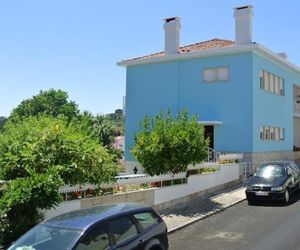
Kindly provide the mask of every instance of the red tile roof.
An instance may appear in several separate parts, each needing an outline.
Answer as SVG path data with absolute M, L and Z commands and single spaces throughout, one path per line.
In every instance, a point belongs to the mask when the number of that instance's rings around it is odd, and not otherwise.
M 210 40 L 209 40 L 193 44 L 181 47 L 180 48 L 180 54 L 197 51 L 212 50 L 220 48 L 233 47 L 235 44 L 235 42 L 231 40 L 228 40 L 215 38 Z M 163 56 L 166 54 L 163 52 L 159 52 L 157 53 L 156 53 L 144 56 L 128 59 L 129 60 L 148 59 Z

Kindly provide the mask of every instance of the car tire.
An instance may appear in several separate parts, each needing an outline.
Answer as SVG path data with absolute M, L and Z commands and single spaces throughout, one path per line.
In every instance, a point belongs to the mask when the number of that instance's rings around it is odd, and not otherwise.
M 290 193 L 288 189 L 286 189 L 284 195 L 284 203 L 287 204 L 289 203 L 290 199 Z
M 248 198 L 247 203 L 248 201 L 248 205 L 254 205 L 254 201 L 253 200 L 249 200 Z

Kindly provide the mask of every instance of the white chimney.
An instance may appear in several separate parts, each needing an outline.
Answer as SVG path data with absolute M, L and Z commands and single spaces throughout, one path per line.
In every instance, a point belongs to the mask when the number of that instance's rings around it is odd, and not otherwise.
M 237 45 L 244 45 L 252 43 L 252 21 L 253 13 L 252 8 L 254 7 L 250 5 L 246 5 L 248 6 L 245 6 L 234 8 L 235 26 L 235 41 Z
M 172 18 L 168 18 L 164 19 L 165 23 L 164 22 L 165 38 L 165 54 L 175 54 L 179 53 L 179 31 L 181 27 L 180 22 L 180 18 L 178 17 L 170 17 Z

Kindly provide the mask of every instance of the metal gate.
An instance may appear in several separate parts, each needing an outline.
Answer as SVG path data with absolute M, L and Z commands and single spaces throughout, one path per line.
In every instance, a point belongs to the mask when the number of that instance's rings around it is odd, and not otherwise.
M 252 176 L 250 176 L 252 173 L 252 163 L 250 162 L 241 162 L 240 165 L 240 179 L 243 181 L 247 180 Z

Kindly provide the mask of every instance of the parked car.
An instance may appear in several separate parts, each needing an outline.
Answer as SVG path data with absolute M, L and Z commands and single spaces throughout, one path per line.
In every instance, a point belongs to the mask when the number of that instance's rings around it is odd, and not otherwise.
M 297 164 L 293 161 L 275 161 L 262 164 L 257 170 L 249 182 L 246 189 L 246 196 L 249 204 L 253 203 L 259 200 L 281 200 L 288 204 L 290 199 L 290 195 L 296 190 L 300 190 L 300 169 Z
M 127 203 L 123 204 L 119 204 L 103 205 L 91 208 L 74 211 L 49 219 L 39 224 L 30 230 L 17 240 L 8 250 L 63 250 L 110 249 L 120 249 L 125 250 L 129 249 L 140 250 L 167 250 L 169 245 L 168 240 L 166 224 L 156 211 L 150 206 L 132 203 Z

